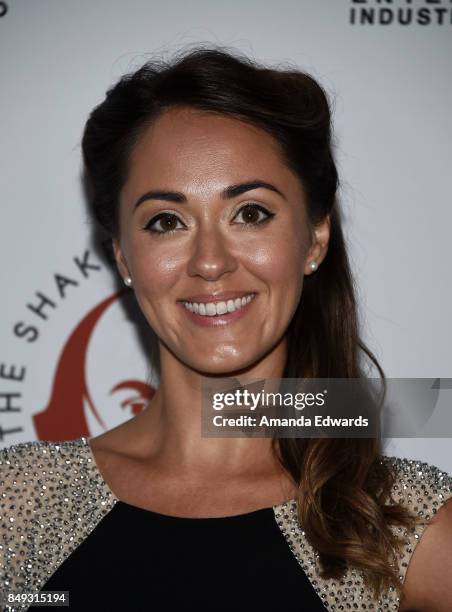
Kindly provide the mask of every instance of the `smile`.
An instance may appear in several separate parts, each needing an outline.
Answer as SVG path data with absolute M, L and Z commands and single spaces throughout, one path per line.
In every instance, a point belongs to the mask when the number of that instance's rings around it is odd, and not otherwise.
M 214 326 L 225 325 L 243 317 L 248 311 L 256 296 L 255 292 L 235 299 L 230 299 L 226 301 L 212 302 L 192 302 L 182 301 L 178 303 L 183 307 L 185 312 L 191 320 L 199 325 L 206 326 Z
M 256 294 L 249 294 L 241 298 L 231 299 L 226 301 L 202 303 L 192 302 L 182 302 L 187 309 L 191 312 L 193 312 L 202 316 L 215 316 L 233 312 L 240 309 L 251 301 Z

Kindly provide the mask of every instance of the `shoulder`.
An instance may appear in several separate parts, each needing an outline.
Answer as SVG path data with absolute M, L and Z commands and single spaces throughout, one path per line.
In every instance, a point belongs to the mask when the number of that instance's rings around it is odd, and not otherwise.
M 395 478 L 391 494 L 394 500 L 406 506 L 427 521 L 433 516 L 449 497 L 452 497 L 452 476 L 446 471 L 434 465 L 418 459 L 412 459 L 383 455 L 381 460 L 394 472 Z
M 18 513 L 21 508 L 20 502 L 27 503 L 28 508 L 41 506 L 45 501 L 53 503 L 57 501 L 68 502 L 67 493 L 71 492 L 71 496 L 78 496 L 87 489 L 89 485 L 101 485 L 101 478 L 96 468 L 95 462 L 86 437 L 81 437 L 73 440 L 55 441 L 33 441 L 18 443 L 0 450 L 0 486 L 3 492 L 3 503 L 14 500 L 16 504 L 12 507 Z
M 84 524 L 93 526 L 108 506 L 102 495 L 103 491 L 84 437 L 74 440 L 57 442 L 49 441 L 34 441 L 15 444 L 0 450 L 0 523 L 2 527 L 0 538 L 0 584 L 8 585 L 11 589 L 34 590 L 38 577 L 44 577 L 60 553 L 62 544 L 70 552 L 81 515 L 87 517 Z
M 452 502 L 452 476 L 444 470 L 436 466 L 420 460 L 383 456 L 382 460 L 393 469 L 395 476 L 392 492 L 393 500 L 403 505 L 424 521 L 405 534 L 406 542 L 400 562 L 400 576 L 404 589 L 400 610 L 415 610 L 421 612 L 434 609 L 439 612 L 452 610 L 452 595 L 448 585 L 452 582 Z
M 80 464 L 84 454 L 84 444 L 85 438 L 79 438 L 74 440 L 58 441 L 29 441 L 16 444 L 0 449 L 0 478 L 7 487 L 13 485 L 23 487 L 31 484 L 35 486 L 40 482 L 53 479 L 55 473 L 47 470 L 54 468 L 70 473 L 76 464 Z

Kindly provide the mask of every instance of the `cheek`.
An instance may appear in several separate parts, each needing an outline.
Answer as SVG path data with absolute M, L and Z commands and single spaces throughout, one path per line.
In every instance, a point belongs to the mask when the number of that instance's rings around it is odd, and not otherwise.
M 172 287 L 179 281 L 185 264 L 183 255 L 175 253 L 175 249 L 155 248 L 150 249 L 148 245 L 146 248 L 135 248 L 133 255 L 133 266 L 136 290 L 144 296 L 153 299 L 158 303 L 159 296 L 167 296 Z
M 237 263 L 266 285 L 271 293 L 273 288 L 282 286 L 286 291 L 279 297 L 283 302 L 287 297 L 287 291 L 297 294 L 301 291 L 303 264 L 308 246 L 308 233 L 300 229 L 300 219 L 280 227 L 270 235 L 262 234 L 249 235 L 246 241 L 241 240 L 231 246 L 231 253 Z M 176 245 L 175 241 L 170 240 L 166 243 L 150 245 L 147 241 L 138 240 L 133 244 L 130 252 L 136 293 L 156 305 L 173 293 L 176 300 L 181 296 L 177 295 L 177 287 L 186 272 L 189 255 L 186 248 Z
M 271 290 L 271 285 L 287 285 L 288 288 L 297 284 L 296 279 L 301 285 L 302 279 L 303 264 L 306 250 L 305 241 L 298 235 L 290 231 L 281 232 L 267 240 L 256 242 L 253 249 L 253 243 L 248 245 L 247 254 L 247 260 L 249 265 L 262 280 L 269 283 Z

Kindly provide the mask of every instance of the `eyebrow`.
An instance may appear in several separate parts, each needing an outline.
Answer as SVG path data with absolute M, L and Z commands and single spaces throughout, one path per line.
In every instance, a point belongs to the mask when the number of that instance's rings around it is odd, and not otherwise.
M 238 196 L 248 191 L 263 188 L 270 190 L 278 194 L 286 200 L 286 196 L 277 188 L 273 185 L 259 179 L 229 186 L 222 191 L 220 195 L 221 199 L 230 199 Z M 187 198 L 182 192 L 178 192 L 159 190 L 153 190 L 145 193 L 137 200 L 134 206 L 134 211 L 144 201 L 152 199 L 168 201 L 180 203 L 187 203 Z

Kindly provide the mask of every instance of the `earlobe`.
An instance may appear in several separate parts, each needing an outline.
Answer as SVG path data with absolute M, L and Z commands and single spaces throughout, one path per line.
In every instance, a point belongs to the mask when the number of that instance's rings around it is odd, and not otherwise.
M 316 271 L 325 257 L 328 250 L 328 246 L 330 233 L 330 219 L 328 215 L 323 221 L 315 227 L 313 233 L 314 235 L 312 244 L 310 248 L 306 259 L 305 274 L 308 275 Z

